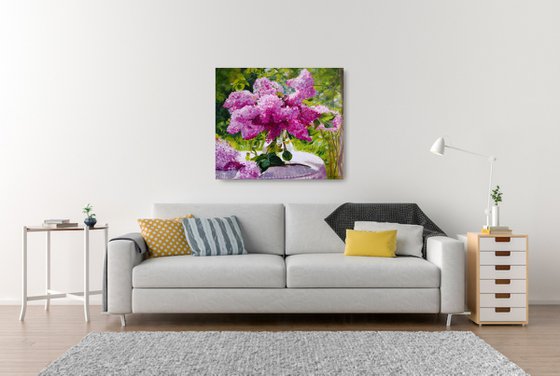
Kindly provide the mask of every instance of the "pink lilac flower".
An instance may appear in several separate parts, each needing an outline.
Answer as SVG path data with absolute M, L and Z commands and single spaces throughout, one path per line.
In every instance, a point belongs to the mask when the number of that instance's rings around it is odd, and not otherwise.
M 331 112 L 329 108 L 323 105 L 316 105 L 318 106 L 314 106 L 310 108 L 320 114 Z
M 302 104 L 299 108 L 300 116 L 300 121 L 305 124 L 310 124 L 314 121 L 319 118 L 320 114 L 318 111 L 313 108 L 303 105 Z
M 237 175 L 236 176 L 237 179 L 255 179 L 259 177 L 261 173 L 260 169 L 256 163 L 252 161 L 247 161 L 243 163 L 243 165 L 239 170 Z
M 283 93 L 283 89 L 281 85 L 266 78 L 258 78 L 253 85 L 254 93 L 247 91 L 232 92 L 224 104 L 231 114 L 230 123 L 227 129 L 227 133 L 234 134 L 241 132 L 241 136 L 246 140 L 255 138 L 261 133 L 266 133 L 266 140 L 270 142 L 281 136 L 282 132 L 286 131 L 296 138 L 306 141 L 312 141 L 308 129 L 321 114 L 330 110 L 323 106 L 311 107 L 301 104 L 303 100 L 313 97 L 316 93 L 314 87 L 313 76 L 304 68 L 296 78 L 288 80 L 287 85 L 295 91 L 287 96 L 278 96 L 278 92 Z M 334 119 L 333 124 L 340 124 L 341 119 Z
M 266 140 L 267 142 L 271 142 L 273 141 L 281 135 L 284 129 L 284 127 L 279 125 L 267 125 L 269 126 L 265 126 L 265 128 L 267 132 Z
M 255 106 L 246 106 L 242 108 L 234 111 L 233 111 L 231 116 L 230 123 L 227 128 L 227 132 L 231 134 L 235 134 L 241 132 L 243 139 L 251 139 L 257 136 L 261 132 L 265 129 L 259 124 L 253 121 L 260 115 L 260 110 Z
M 285 93 L 281 85 L 274 81 L 272 81 L 267 78 L 259 78 L 254 82 L 253 89 L 254 93 L 257 97 L 261 97 L 265 95 L 277 95 L 277 93 Z
M 228 97 L 223 106 L 230 111 L 231 114 L 234 111 L 242 108 L 249 105 L 253 105 L 256 103 L 256 99 L 255 95 L 250 92 L 246 90 L 241 91 L 236 91 L 231 93 Z
M 283 121 L 282 107 L 284 103 L 281 98 L 275 95 L 268 94 L 260 97 L 257 103 L 258 110 L 260 111 L 259 119 L 261 124 L 274 123 L 279 123 Z
M 244 179 L 257 179 L 260 175 L 260 170 L 257 164 L 252 161 L 242 161 L 238 152 L 226 141 L 216 137 L 215 149 L 216 165 L 216 171 L 227 171 L 234 170 L 238 171 L 235 178 Z
M 300 122 L 298 118 L 294 120 L 289 122 L 288 124 L 287 131 L 294 136 L 299 139 L 306 141 L 312 141 L 311 137 L 310 137 L 307 125 Z
M 241 165 L 238 160 L 238 152 L 233 148 L 230 145 L 227 141 L 217 138 L 215 144 L 216 170 L 225 171 L 231 170 L 235 170 L 240 169 Z
M 310 72 L 305 69 L 303 69 L 297 77 L 286 81 L 287 85 L 295 90 L 295 92 L 291 94 L 286 98 L 286 102 L 290 105 L 301 105 L 302 100 L 310 98 L 316 95 L 316 92 L 314 88 L 314 81 L 312 76 Z
M 243 139 L 247 140 L 252 139 L 256 137 L 267 128 L 259 124 L 249 123 L 241 130 L 241 134 Z
M 336 113 L 336 115 L 332 122 L 333 126 L 334 129 L 337 130 L 342 126 L 342 116 L 338 113 Z
M 337 112 L 331 110 L 325 106 L 321 105 L 317 105 L 319 106 L 313 106 L 313 108 L 317 113 L 321 114 L 325 113 L 329 113 L 334 115 L 334 119 L 332 121 L 332 127 L 329 128 L 325 127 L 323 123 L 320 124 L 317 128 L 317 129 L 329 131 L 334 132 L 338 130 L 342 124 L 342 119 L 341 115 Z

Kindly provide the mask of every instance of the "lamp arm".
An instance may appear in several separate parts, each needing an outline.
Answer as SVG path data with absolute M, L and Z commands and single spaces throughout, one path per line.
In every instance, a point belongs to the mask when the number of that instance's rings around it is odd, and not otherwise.
M 490 171 L 488 191 L 486 214 L 486 228 L 490 227 L 491 219 L 491 197 L 492 189 L 493 171 L 493 167 L 497 157 L 490 155 L 486 155 L 474 152 L 450 145 L 446 145 L 442 138 L 441 138 L 436 141 L 432 147 L 432 149 L 437 146 L 435 153 L 443 156 L 443 149 L 440 150 L 441 147 L 446 148 L 452 149 L 463 152 L 469 154 L 481 157 L 486 158 L 490 164 Z
M 491 159 L 495 159 L 494 157 L 478 153 L 467 150 L 453 146 L 447 145 L 445 145 L 445 147 L 467 153 L 469 154 L 478 156 Z

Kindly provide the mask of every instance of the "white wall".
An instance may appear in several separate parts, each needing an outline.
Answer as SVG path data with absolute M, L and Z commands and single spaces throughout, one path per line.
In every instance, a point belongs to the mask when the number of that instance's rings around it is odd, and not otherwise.
M 434 139 L 442 134 L 455 145 L 498 156 L 495 179 L 504 189 L 503 223 L 530 235 L 530 297 L 533 302 L 560 302 L 560 250 L 557 219 L 560 208 L 558 197 L 560 158 L 557 150 L 560 122 L 560 3 L 555 1 L 282 1 L 11 1 L 0 4 L 0 232 L 1 236 L 0 299 L 12 303 L 20 297 L 20 233 L 22 224 L 36 224 L 46 217 L 68 216 L 78 220 L 83 203 L 93 202 L 100 221 L 110 222 L 112 235 L 137 229 L 135 218 L 149 216 L 152 202 L 210 201 L 223 202 L 331 202 L 336 201 L 415 202 L 451 235 L 479 229 L 484 222 L 487 176 L 487 161 L 451 151 L 446 158 L 437 158 L 427 151 Z M 234 66 L 332 66 L 345 68 L 346 178 L 342 181 L 318 182 L 230 182 L 213 180 L 214 68 Z M 55 287 L 62 289 L 81 284 L 81 239 L 54 236 Z M 44 284 L 42 236 L 35 235 L 30 243 L 30 293 L 41 293 Z M 101 248 L 93 257 L 93 268 L 101 269 Z M 96 272 L 92 285 L 99 287 L 101 277 Z

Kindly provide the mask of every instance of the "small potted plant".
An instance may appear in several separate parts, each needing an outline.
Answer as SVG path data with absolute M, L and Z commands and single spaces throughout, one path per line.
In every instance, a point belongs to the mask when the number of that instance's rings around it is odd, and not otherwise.
M 91 204 L 88 203 L 83 209 L 82 212 L 86 215 L 86 219 L 84 220 L 84 224 L 90 228 L 93 228 L 97 222 L 96 217 L 96 215 L 92 212 L 93 208 Z
M 502 202 L 502 197 L 503 193 L 500 191 L 500 187 L 498 184 L 491 192 L 491 199 L 493 200 L 494 204 L 492 207 L 491 213 L 492 221 L 492 226 L 499 226 L 499 203 Z

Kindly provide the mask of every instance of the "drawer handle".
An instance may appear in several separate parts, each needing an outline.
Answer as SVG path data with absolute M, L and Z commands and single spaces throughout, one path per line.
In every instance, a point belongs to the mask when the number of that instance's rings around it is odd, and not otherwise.
M 500 257 L 511 256 L 511 251 L 496 251 L 495 254 L 496 256 Z
M 507 271 L 511 270 L 511 266 L 509 265 L 496 265 L 495 268 L 495 270 L 500 271 Z
M 509 299 L 511 298 L 511 294 L 507 293 L 496 293 L 495 296 L 496 299 Z
M 507 285 L 511 284 L 511 280 L 509 279 L 496 279 L 495 282 L 495 284 L 500 285 Z
M 507 313 L 511 312 L 511 308 L 509 307 L 496 307 L 495 310 L 496 313 Z
M 509 237 L 496 237 L 495 240 L 497 242 L 510 242 L 511 240 L 511 238 Z

